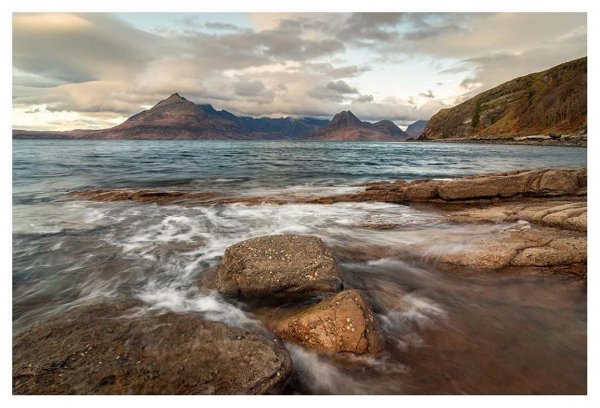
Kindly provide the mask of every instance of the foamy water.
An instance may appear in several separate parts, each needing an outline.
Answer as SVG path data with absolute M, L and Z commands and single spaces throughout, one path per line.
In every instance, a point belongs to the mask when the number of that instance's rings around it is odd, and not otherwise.
M 261 327 L 261 323 L 245 305 L 203 288 L 200 281 L 214 271 L 227 247 L 248 238 L 270 234 L 308 234 L 320 237 L 334 250 L 348 286 L 362 289 L 373 305 L 385 339 L 385 351 L 374 358 L 339 359 L 287 345 L 296 366 L 290 392 L 317 393 L 394 393 L 544 391 L 579 390 L 585 379 L 586 355 L 586 320 L 585 289 L 556 277 L 477 275 L 451 275 L 435 269 L 427 261 L 431 256 L 467 248 L 475 239 L 508 230 L 531 228 L 527 223 L 465 225 L 451 224 L 432 210 L 382 203 L 342 203 L 330 205 L 226 205 L 190 207 L 130 202 L 103 203 L 69 199 L 67 192 L 80 188 L 139 187 L 177 188 L 251 196 L 314 195 L 352 192 L 361 188 L 358 183 L 402 177 L 448 177 L 528 167 L 585 165 L 585 150 L 500 147 L 445 145 L 406 147 L 387 144 L 309 144 L 301 146 L 290 143 L 255 144 L 235 143 L 198 143 L 123 142 L 15 141 L 13 215 L 13 325 L 16 333 L 33 323 L 94 298 L 125 296 L 141 300 L 148 309 L 198 313 L 201 317 L 240 327 Z M 549 367 L 545 363 L 549 358 L 557 364 Z

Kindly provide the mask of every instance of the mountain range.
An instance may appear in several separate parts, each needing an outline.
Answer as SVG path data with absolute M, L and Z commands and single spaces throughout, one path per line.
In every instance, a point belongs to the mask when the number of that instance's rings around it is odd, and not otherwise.
M 309 118 L 296 119 L 291 117 L 277 118 L 237 116 L 225 110 L 217 110 L 207 104 L 195 104 L 176 93 L 161 101 L 151 108 L 134 115 L 115 127 L 99 130 L 77 130 L 61 132 L 51 131 L 35 131 L 13 130 L 13 138 L 19 139 L 28 138 L 118 139 L 185 140 L 221 140 L 225 139 L 238 140 L 383 140 L 388 141 L 399 140 L 408 137 L 400 128 L 390 121 L 381 121 L 373 124 L 361 121 L 349 111 L 338 113 L 331 121 L 323 119 Z
M 341 111 L 330 120 L 311 118 L 278 118 L 237 116 L 225 110 L 217 110 L 207 104 L 195 104 L 176 93 L 147 110 L 134 115 L 115 127 L 99 130 L 75 130 L 66 132 L 13 130 L 13 138 L 136 139 L 173 139 L 206 140 L 220 139 L 243 140 L 403 141 L 410 138 L 422 141 L 435 140 L 476 140 L 501 141 L 521 136 L 540 135 L 547 137 L 558 135 L 587 135 L 587 57 L 564 63 L 544 71 L 516 78 L 477 95 L 451 108 L 442 109 L 428 121 L 420 120 L 410 125 L 405 132 L 388 119 L 373 123 L 362 121 L 350 111 Z
M 451 108 L 441 110 L 430 119 L 419 140 L 474 139 L 483 139 L 496 140 L 511 139 L 517 136 L 546 135 L 587 135 L 587 57 L 564 63 L 544 71 L 516 78 L 477 95 Z
M 365 141 L 369 140 L 378 141 L 396 141 L 408 138 L 408 135 L 392 122 L 388 120 L 383 120 L 375 123 L 363 122 L 350 111 L 342 111 L 334 116 L 330 122 L 325 126 L 317 130 L 309 139 L 314 140 L 354 141 Z

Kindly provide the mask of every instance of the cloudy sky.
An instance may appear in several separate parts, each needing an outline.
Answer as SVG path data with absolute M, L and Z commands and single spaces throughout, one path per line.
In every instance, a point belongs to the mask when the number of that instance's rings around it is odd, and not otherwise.
M 18 13 L 13 15 L 13 128 L 59 130 L 108 127 L 176 92 L 197 103 L 212 103 L 216 108 L 251 116 L 304 116 L 329 117 L 341 110 L 350 109 L 363 120 L 390 119 L 401 125 L 428 118 L 442 107 L 453 105 L 475 94 L 517 76 L 545 69 L 557 64 L 586 55 L 587 24 L 585 13 L 518 13 L 514 14 L 464 13 L 375 13 L 357 14 L 335 13 L 118 13 L 110 14 Z

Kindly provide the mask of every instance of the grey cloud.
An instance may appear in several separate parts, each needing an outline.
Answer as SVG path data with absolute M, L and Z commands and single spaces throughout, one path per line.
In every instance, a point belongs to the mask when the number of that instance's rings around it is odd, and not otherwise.
M 427 90 L 427 92 L 423 93 L 421 93 L 418 95 L 426 98 L 435 98 L 434 94 L 433 94 L 432 90 Z
M 359 93 L 357 89 L 348 85 L 345 81 L 339 80 L 337 81 L 333 81 L 329 82 L 326 86 L 326 88 L 332 91 L 336 92 L 340 94 L 354 94 Z
M 138 30 L 115 18 L 101 14 L 85 14 L 63 17 L 59 14 L 54 15 L 54 20 L 47 18 L 48 29 L 44 25 L 44 20 L 39 24 L 35 24 L 35 14 L 15 13 L 13 17 L 13 66 L 22 71 L 36 74 L 52 79 L 72 83 L 83 82 L 132 73 L 159 52 L 163 41 L 157 36 Z M 61 26 L 60 18 L 68 19 Z
M 238 26 L 231 24 L 215 22 L 209 22 L 204 24 L 204 25 L 207 29 L 216 30 L 233 31 L 237 31 L 241 29 Z
M 374 101 L 374 97 L 371 95 L 361 95 L 355 99 L 354 102 L 357 103 L 365 103 L 372 102 Z
M 263 82 L 256 80 L 250 81 L 244 80 L 236 83 L 234 87 L 235 94 L 239 96 L 257 96 L 265 90 L 265 86 Z
M 218 22 L 205 23 L 192 19 L 181 29 L 160 35 L 138 30 L 110 14 L 74 14 L 73 25 L 52 26 L 52 19 L 41 24 L 18 21 L 18 13 L 13 16 L 13 106 L 29 108 L 44 104 L 52 111 L 88 112 L 95 117 L 102 115 L 128 115 L 139 111 L 141 105 L 150 105 L 176 91 L 197 102 L 212 103 L 217 107 L 248 115 L 288 115 L 328 117 L 351 104 L 356 114 L 369 120 L 384 119 L 403 120 L 422 119 L 441 104 L 431 91 L 421 94 L 429 99 L 425 108 L 416 108 L 414 97 L 407 100 L 375 101 L 369 89 L 357 89 L 346 83 L 354 77 L 359 85 L 361 75 L 384 64 L 429 60 L 433 69 L 462 83 L 465 94 L 456 96 L 458 100 L 517 76 L 543 69 L 586 54 L 587 25 L 585 13 L 518 13 L 514 14 L 468 13 L 344 13 L 292 14 L 263 30 L 252 30 Z M 343 51 L 366 50 L 369 55 L 363 64 L 351 64 Z

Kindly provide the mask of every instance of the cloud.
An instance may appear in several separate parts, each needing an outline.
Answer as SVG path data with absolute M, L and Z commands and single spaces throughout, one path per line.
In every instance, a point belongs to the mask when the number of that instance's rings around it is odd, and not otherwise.
M 329 82 L 326 86 L 326 88 L 337 93 L 342 94 L 354 94 L 359 92 L 356 88 L 352 87 L 342 80 L 337 80 L 339 81 L 333 81 Z
M 204 24 L 204 27 L 211 30 L 237 31 L 241 29 L 237 26 L 232 24 L 215 22 L 209 22 Z
M 111 14 L 91 13 L 14 13 L 13 18 L 13 106 L 17 112 L 15 125 L 43 127 L 44 120 L 54 126 L 83 126 L 97 120 L 95 128 L 139 111 L 177 91 L 191 100 L 250 116 L 311 116 L 328 117 L 350 107 L 360 118 L 368 120 L 390 119 L 398 122 L 428 118 L 440 108 L 459 101 L 514 77 L 545 69 L 562 62 L 586 55 L 587 26 L 585 13 L 248 13 L 252 27 L 232 25 L 229 20 L 207 22 L 194 14 L 182 14 L 178 25 L 166 26 L 155 32 L 147 32 Z M 408 75 L 414 90 L 401 89 L 391 67 L 400 67 L 398 75 Z M 435 73 L 425 78 L 424 67 Z M 379 70 L 393 74 L 377 76 Z
M 374 101 L 374 97 L 371 95 L 361 95 L 355 99 L 354 102 L 359 103 L 365 103 L 372 102 Z
M 426 90 L 428 91 L 424 93 L 420 93 L 419 96 L 426 98 L 435 98 L 434 94 L 433 94 L 432 90 Z
M 239 96 L 257 96 L 265 90 L 265 86 L 263 82 L 259 80 L 253 80 L 251 81 L 243 80 L 236 83 L 234 87 L 235 94 Z

